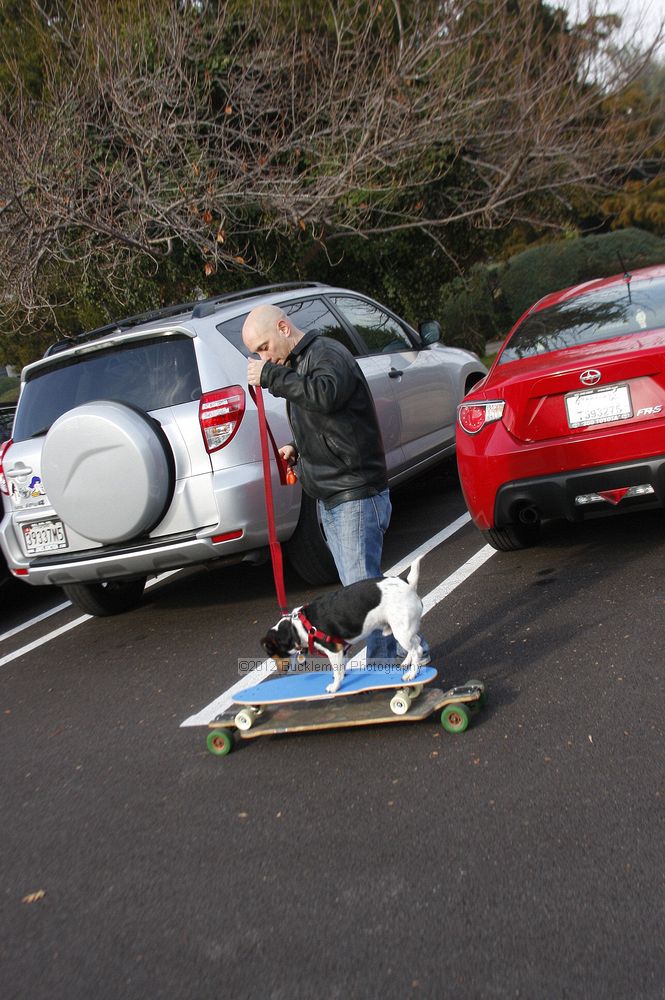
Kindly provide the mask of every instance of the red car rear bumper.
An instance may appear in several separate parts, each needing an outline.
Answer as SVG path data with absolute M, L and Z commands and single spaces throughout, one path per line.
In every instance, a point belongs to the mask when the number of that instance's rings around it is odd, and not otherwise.
M 634 507 L 661 506 L 665 504 L 665 455 L 647 460 L 569 472 L 504 484 L 497 492 L 493 517 L 494 525 L 500 527 L 519 520 L 527 523 L 544 518 L 565 518 L 571 521 L 583 520 L 585 516 L 609 513 L 620 507 L 622 512 Z M 600 499 L 594 499 L 601 494 L 609 495 Z M 653 489 L 652 493 L 647 492 L 644 487 Z
M 505 526 L 518 520 L 527 521 L 542 518 L 565 518 L 574 522 L 590 515 L 627 510 L 632 507 L 665 506 L 665 429 L 662 419 L 643 426 L 613 435 L 587 433 L 575 441 L 526 444 L 516 444 L 501 422 L 487 428 L 475 437 L 457 429 L 457 455 L 466 503 L 476 526 L 482 530 Z M 608 501 L 583 504 L 575 501 L 582 495 L 650 485 L 654 492 L 634 497 L 628 495 L 617 503 Z M 485 434 L 491 435 L 491 442 L 478 440 Z M 520 511 L 529 513 L 519 518 Z

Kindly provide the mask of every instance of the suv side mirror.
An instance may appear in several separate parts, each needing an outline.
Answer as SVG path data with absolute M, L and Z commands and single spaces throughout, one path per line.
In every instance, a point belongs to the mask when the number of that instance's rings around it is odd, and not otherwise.
M 429 345 L 439 342 L 442 338 L 441 326 L 437 320 L 428 320 L 419 323 L 419 331 L 421 339 L 424 345 Z

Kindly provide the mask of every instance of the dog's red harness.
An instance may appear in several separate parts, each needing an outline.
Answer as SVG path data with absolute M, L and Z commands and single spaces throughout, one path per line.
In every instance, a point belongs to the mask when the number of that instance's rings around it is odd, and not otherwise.
M 321 655 L 319 650 L 315 649 L 314 642 L 316 639 L 326 645 L 337 646 L 341 645 L 345 652 L 351 646 L 346 641 L 340 638 L 325 634 L 323 631 L 315 627 L 307 618 L 302 610 L 299 610 L 297 615 L 308 636 L 308 651 L 310 655 Z

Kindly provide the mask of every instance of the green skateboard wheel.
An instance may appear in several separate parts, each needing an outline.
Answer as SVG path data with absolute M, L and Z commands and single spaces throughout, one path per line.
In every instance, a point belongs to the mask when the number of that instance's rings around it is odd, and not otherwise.
M 225 756 L 231 752 L 233 748 L 233 736 L 230 730 L 222 728 L 223 729 L 214 729 L 209 732 L 207 738 L 207 748 L 214 756 Z
M 466 704 L 462 703 L 446 705 L 441 714 L 441 723 L 444 729 L 450 733 L 462 733 L 467 729 L 469 724 L 470 714 Z

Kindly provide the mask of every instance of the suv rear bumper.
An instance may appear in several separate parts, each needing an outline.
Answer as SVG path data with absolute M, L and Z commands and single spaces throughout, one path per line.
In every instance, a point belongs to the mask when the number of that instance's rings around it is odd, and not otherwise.
M 64 554 L 45 555 L 28 560 L 22 555 L 17 559 L 7 559 L 11 570 L 23 582 L 35 585 L 62 585 L 81 582 L 93 582 L 156 575 L 165 571 L 218 560 L 231 562 L 254 561 L 262 547 L 249 548 L 245 535 L 216 543 L 209 537 L 200 537 L 190 533 L 156 541 L 152 539 L 138 543 Z
M 494 527 L 504 527 L 519 520 L 519 511 L 534 511 L 535 519 L 564 518 L 570 521 L 582 521 L 586 516 L 608 513 L 618 508 L 622 511 L 637 508 L 665 506 L 665 455 L 647 459 L 553 474 L 547 476 L 515 481 L 502 485 L 497 492 L 494 513 Z M 577 498 L 608 491 L 649 485 L 654 493 L 633 498 L 628 497 L 614 505 L 607 501 L 578 503 Z
M 261 463 L 250 463 L 236 468 L 220 470 L 213 474 L 214 515 L 218 522 L 189 531 L 172 531 L 165 535 L 153 535 L 115 544 L 94 545 L 68 528 L 69 536 L 78 546 L 67 551 L 57 551 L 42 555 L 26 555 L 17 536 L 24 521 L 55 518 L 57 514 L 51 506 L 24 511 L 19 519 L 15 513 L 6 513 L 0 525 L 0 546 L 5 553 L 10 570 L 17 578 L 34 585 L 63 585 L 82 582 L 96 582 L 156 575 L 165 571 L 221 560 L 227 563 L 255 562 L 261 559 L 269 543 Z M 277 534 L 281 542 L 289 539 L 297 524 L 300 504 L 300 488 L 289 487 L 279 488 L 273 480 Z M 204 518 L 210 511 L 195 511 L 195 516 Z

